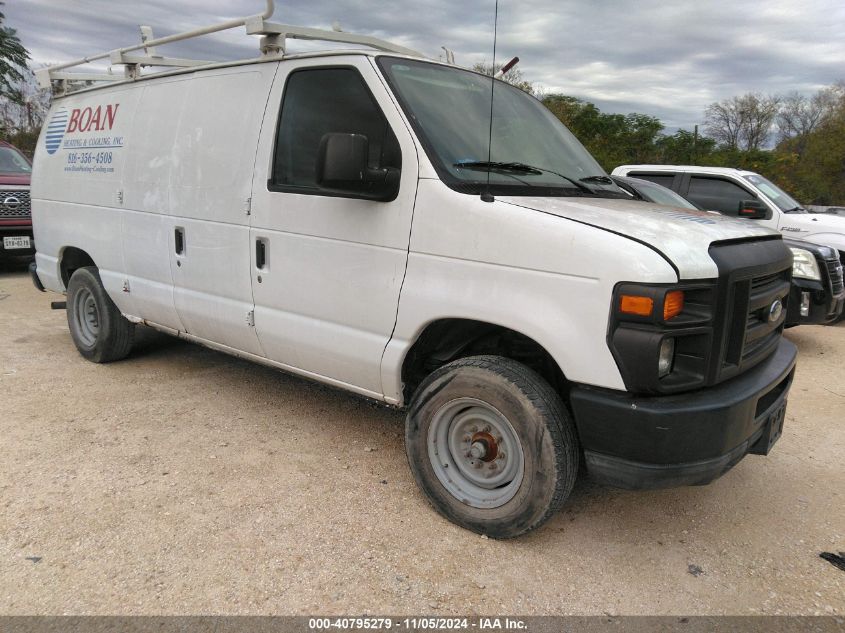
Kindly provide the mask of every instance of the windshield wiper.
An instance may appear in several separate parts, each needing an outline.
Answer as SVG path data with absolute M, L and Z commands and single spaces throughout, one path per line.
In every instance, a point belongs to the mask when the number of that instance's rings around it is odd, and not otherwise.
M 453 167 L 481 170 L 492 170 L 509 171 L 535 175 L 540 175 L 544 173 L 552 174 L 564 179 L 571 183 L 577 188 L 583 192 L 590 195 L 595 195 L 596 192 L 579 181 L 557 172 L 547 169 L 518 162 L 475 161 L 454 162 Z
M 613 180 L 607 176 L 601 175 L 595 175 L 579 179 L 582 182 L 592 182 L 604 184 L 614 184 Z

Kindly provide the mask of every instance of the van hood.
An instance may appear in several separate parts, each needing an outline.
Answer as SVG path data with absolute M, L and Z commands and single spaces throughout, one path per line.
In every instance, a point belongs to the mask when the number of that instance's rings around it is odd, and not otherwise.
M 669 207 L 638 201 L 601 198 L 554 198 L 510 197 L 497 197 L 497 201 L 557 216 L 612 232 L 640 242 L 658 251 L 675 266 L 681 279 L 700 279 L 718 277 L 718 268 L 707 252 L 711 244 L 718 241 L 777 236 L 778 232 L 760 226 L 751 221 L 733 219 L 717 213 Z
M 845 217 L 831 214 L 810 214 L 797 213 L 793 214 L 781 214 L 780 228 L 784 236 L 833 247 L 839 250 L 845 250 Z

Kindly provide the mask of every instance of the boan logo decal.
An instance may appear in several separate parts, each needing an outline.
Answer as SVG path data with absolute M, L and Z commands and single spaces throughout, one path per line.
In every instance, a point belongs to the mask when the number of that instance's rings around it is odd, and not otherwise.
M 49 121 L 45 137 L 45 143 L 48 154 L 53 155 L 59 148 L 67 128 L 69 114 L 67 108 L 59 108 L 53 115 Z
M 118 112 L 119 104 L 110 104 L 103 106 L 76 108 L 69 112 L 67 108 L 59 108 L 53 115 L 48 124 L 45 139 L 45 143 L 48 154 L 55 154 L 60 147 L 65 136 L 76 133 L 95 132 L 107 131 L 112 129 Z

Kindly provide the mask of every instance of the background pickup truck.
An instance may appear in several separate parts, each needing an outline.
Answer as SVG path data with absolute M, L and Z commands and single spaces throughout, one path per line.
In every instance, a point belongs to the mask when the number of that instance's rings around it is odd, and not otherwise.
M 836 249 L 806 241 L 784 238 L 784 242 L 792 251 L 794 260 L 792 282 L 787 307 L 786 328 L 804 324 L 829 324 L 842 320 L 845 303 L 845 286 L 843 282 L 843 270 L 839 254 Z M 611 176 L 615 183 L 635 198 L 659 204 L 697 210 L 702 210 L 701 206 L 670 189 L 645 178 Z

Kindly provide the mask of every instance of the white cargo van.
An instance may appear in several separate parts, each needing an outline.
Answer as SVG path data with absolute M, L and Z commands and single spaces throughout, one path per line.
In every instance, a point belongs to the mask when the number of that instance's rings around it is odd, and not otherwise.
M 708 483 L 750 453 L 766 454 L 781 434 L 797 349 L 781 337 L 792 261 L 778 234 L 750 223 L 627 200 L 568 130 L 532 96 L 497 80 L 491 129 L 491 79 L 372 38 L 273 24 L 258 16 L 244 20 L 248 33 L 264 34 L 263 57 L 249 61 L 182 67 L 145 76 L 139 69 L 166 59 L 113 51 L 111 61 L 128 65 L 127 77 L 72 91 L 75 77 L 62 67 L 41 76 L 60 91 L 36 153 L 33 183 L 38 285 L 66 295 L 70 336 L 83 356 L 98 363 L 127 357 L 138 323 L 223 351 L 296 373 L 408 410 L 405 448 L 416 481 L 437 510 L 459 525 L 496 537 L 516 536 L 539 526 L 567 499 L 582 460 L 592 475 L 612 485 L 634 488 Z M 366 44 L 367 49 L 284 55 L 284 36 Z

